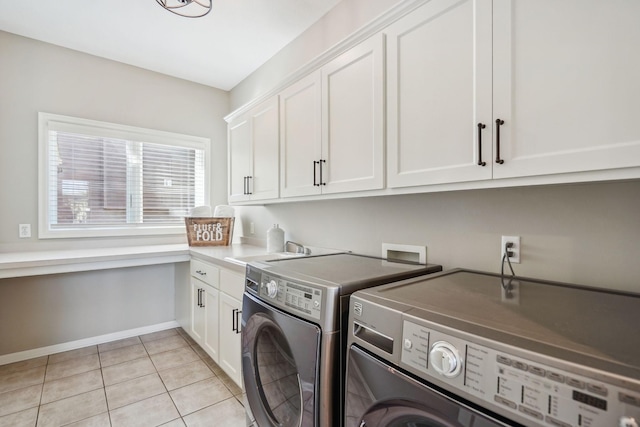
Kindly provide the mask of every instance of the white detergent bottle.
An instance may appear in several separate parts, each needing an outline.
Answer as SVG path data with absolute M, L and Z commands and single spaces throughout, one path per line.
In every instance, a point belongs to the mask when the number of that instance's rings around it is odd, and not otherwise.
M 272 228 L 267 231 L 267 252 L 269 253 L 284 252 L 284 233 L 283 229 L 279 228 L 279 224 L 274 224 Z

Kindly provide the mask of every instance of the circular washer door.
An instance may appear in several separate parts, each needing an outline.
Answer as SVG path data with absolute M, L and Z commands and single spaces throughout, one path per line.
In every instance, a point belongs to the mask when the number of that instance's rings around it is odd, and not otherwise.
M 473 409 L 434 389 L 427 384 L 405 374 L 388 363 L 372 355 L 355 344 L 349 348 L 348 355 L 346 382 L 345 427 L 503 427 L 507 425 L 486 414 Z
M 317 421 L 317 396 L 316 396 L 319 347 L 321 330 L 318 326 L 294 317 L 266 304 L 253 296 L 245 294 L 243 304 L 242 353 L 243 379 L 250 409 L 258 425 L 266 427 L 301 427 L 314 426 Z

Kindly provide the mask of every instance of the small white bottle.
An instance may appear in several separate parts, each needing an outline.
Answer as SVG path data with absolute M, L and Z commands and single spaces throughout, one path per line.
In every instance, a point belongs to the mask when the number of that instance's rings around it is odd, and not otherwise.
M 278 224 L 274 224 L 274 226 L 267 231 L 267 252 L 269 253 L 284 252 L 284 231 L 280 228 Z

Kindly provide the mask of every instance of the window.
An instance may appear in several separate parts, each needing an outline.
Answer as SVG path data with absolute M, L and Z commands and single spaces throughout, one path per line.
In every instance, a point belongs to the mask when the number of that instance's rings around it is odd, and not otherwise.
M 210 143 L 208 139 L 50 114 L 39 113 L 40 146 L 39 159 L 40 174 L 39 233 L 40 238 L 116 236 L 184 233 L 184 218 L 192 207 L 208 203 L 208 160 Z

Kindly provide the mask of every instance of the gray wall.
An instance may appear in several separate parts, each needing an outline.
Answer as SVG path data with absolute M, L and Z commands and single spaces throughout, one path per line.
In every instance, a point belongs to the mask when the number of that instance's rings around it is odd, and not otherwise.
M 38 175 L 37 113 L 41 111 L 205 137 L 212 139 L 212 205 L 226 203 L 226 125 L 222 119 L 229 111 L 229 93 L 223 91 L 0 31 L 0 259 L 3 252 L 86 248 L 161 243 L 186 243 L 186 237 L 114 238 L 85 240 L 63 239 L 46 241 L 37 239 Z M 184 277 L 173 264 L 122 269 L 0 280 L 0 355 L 181 319 L 185 316 L 183 307 L 177 317 L 174 311 L 175 299 L 174 274 Z M 18 239 L 19 223 L 32 223 L 32 239 Z M 179 308 L 185 304 L 178 298 Z
M 464 267 L 496 272 L 500 270 L 500 235 L 518 235 L 522 237 L 522 263 L 515 266 L 517 274 L 602 287 L 640 291 L 640 181 L 621 183 L 602 183 L 482 190 L 281 204 L 264 207 L 243 207 L 235 210 L 241 217 L 241 234 L 264 242 L 267 229 L 275 222 L 285 229 L 287 238 L 311 245 L 347 249 L 366 254 L 380 255 L 382 242 L 427 245 L 427 260 L 447 267 Z M 237 108 L 274 86 L 282 79 L 395 4 L 399 0 L 343 0 L 321 20 L 231 91 L 232 108 Z M 249 222 L 254 222 L 256 235 L 248 234 Z
M 266 240 L 266 230 L 277 222 L 285 231 L 285 238 L 308 245 L 344 249 L 380 257 L 382 243 L 397 243 L 427 246 L 427 262 L 440 264 L 447 268 L 461 267 L 496 272 L 500 272 L 500 245 L 502 235 L 521 235 L 522 263 L 513 265 L 518 275 L 640 292 L 640 181 L 630 182 L 581 184 L 449 192 L 271 205 L 264 207 L 245 207 L 237 209 L 245 235 Z M 257 234 L 252 236 L 247 233 L 252 220 Z
M 40 111 L 211 138 L 212 144 L 211 205 L 226 203 L 227 182 L 226 125 L 222 119 L 229 112 L 229 93 L 208 87 L 0 31 L 0 150 L 0 205 L 2 220 L 0 224 L 0 252 L 22 249 L 39 250 L 55 248 L 96 246 L 100 247 L 130 244 L 186 242 L 186 237 L 135 239 L 99 239 L 92 242 L 67 240 L 37 240 L 38 176 L 38 144 L 37 113 Z M 18 225 L 22 223 L 32 223 L 32 239 L 18 239 Z

